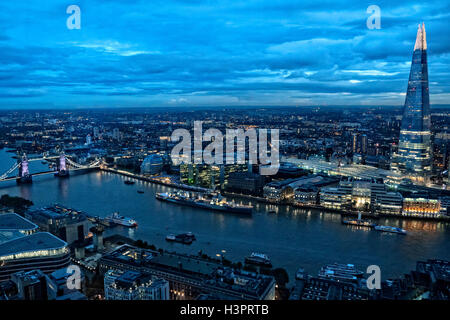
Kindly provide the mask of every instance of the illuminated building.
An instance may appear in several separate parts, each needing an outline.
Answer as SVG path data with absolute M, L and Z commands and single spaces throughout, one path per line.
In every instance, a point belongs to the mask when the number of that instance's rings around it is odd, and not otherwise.
M 32 221 L 38 225 L 42 231 L 47 231 L 57 236 L 70 244 L 76 241 L 84 241 L 84 240 L 88 233 L 88 224 L 89 222 L 86 215 L 82 212 L 66 208 L 57 205 L 52 207 L 47 207 L 30 211 L 25 214 L 26 218 Z
M 441 210 L 442 214 L 446 215 L 450 215 L 450 197 L 448 196 L 446 197 L 442 197 L 439 199 L 441 203 Z
M 174 300 L 182 300 L 195 299 L 202 294 L 208 294 L 225 299 L 256 300 L 271 300 L 275 298 L 275 279 L 271 276 L 241 271 L 223 266 L 220 262 L 209 259 L 203 259 L 196 256 L 165 252 L 161 253 L 149 250 L 137 248 L 129 245 L 123 245 L 101 258 L 99 266 L 101 274 L 107 274 L 110 270 L 117 271 L 131 271 L 153 276 L 164 279 L 169 282 L 170 292 L 170 298 Z
M 352 185 L 352 192 L 351 190 L 352 198 L 352 207 L 356 209 L 363 209 L 367 210 L 370 206 L 371 202 L 371 183 L 372 182 L 363 180 L 361 181 L 354 181 Z
M 418 30 L 412 60 L 410 73 L 403 113 L 398 149 L 397 153 L 393 155 L 391 169 L 402 172 L 417 182 L 426 182 L 429 175 L 432 169 L 431 150 L 431 121 L 429 99 L 426 34 L 424 25 L 418 27 Z
M 379 214 L 401 214 L 402 210 L 403 198 L 401 194 L 397 192 L 385 192 L 380 194 L 376 197 L 375 204 L 375 212 Z
M 293 196 L 294 195 L 292 186 L 288 185 L 292 182 L 292 181 L 289 180 L 291 179 L 279 182 L 272 182 L 267 184 L 263 189 L 264 194 L 264 198 L 271 202 L 281 202 L 286 200 L 290 200 Z
M 161 155 L 154 153 L 156 154 L 151 154 L 146 157 L 143 161 L 141 165 L 140 170 L 141 174 L 146 175 L 155 175 L 160 173 L 162 169 L 164 164 L 163 159 Z
M 141 273 L 132 271 L 110 270 L 104 275 L 104 282 L 105 300 L 170 300 L 169 289 L 169 282 L 165 280 L 149 275 L 145 275 Z
M 192 164 L 180 164 L 180 179 L 182 183 L 198 186 L 209 188 L 212 188 L 217 185 L 220 185 L 221 167 L 216 165 Z
M 7 280 L 11 274 L 20 271 L 29 271 L 35 269 L 39 269 L 45 273 L 50 273 L 58 269 L 68 266 L 70 261 L 69 248 L 68 250 L 67 243 L 47 232 L 38 232 L 27 236 L 23 236 L 12 235 L 10 239 L 3 239 L 3 242 L 0 242 L 0 281 Z
M 330 187 L 326 188 L 322 188 L 320 192 L 320 204 L 326 208 L 339 210 L 348 209 L 351 207 L 351 193 L 338 187 Z
M 374 207 L 376 197 L 385 192 L 385 186 L 382 179 L 355 179 L 351 177 L 343 177 L 336 188 L 322 188 L 320 192 L 320 204 L 326 208 L 342 210 L 343 209 L 348 209 L 352 208 L 356 210 L 368 211 Z
M 441 205 L 440 201 L 436 199 L 420 198 L 414 198 L 408 197 L 403 200 L 403 207 L 402 214 L 407 216 L 428 217 L 437 217 L 441 215 Z
M 194 185 L 213 189 L 216 187 L 222 188 L 227 185 L 230 174 L 237 172 L 246 172 L 248 168 L 247 164 L 223 164 L 219 165 L 211 164 L 213 165 L 201 164 L 180 164 L 180 179 L 182 183 Z
M 312 300 L 316 301 L 321 300 L 343 300 L 347 301 L 354 300 L 368 300 L 370 296 L 370 290 L 353 283 L 320 277 L 311 277 L 306 281 L 305 286 L 302 292 L 301 300 Z
M 299 187 L 294 190 L 294 204 L 299 205 L 313 206 L 316 205 L 318 196 L 318 188 L 314 186 L 310 186 L 312 187 Z
M 357 133 L 353 133 L 352 136 L 352 151 L 353 153 L 357 153 L 358 151 L 358 135 Z
M 37 225 L 24 218 L 13 213 L 9 213 L 0 215 L 0 281 L 7 280 L 11 274 L 21 271 L 27 271 L 39 269 L 45 273 L 53 272 L 55 270 L 67 266 L 70 258 L 67 243 L 47 232 L 37 232 Z
M 263 189 L 264 193 L 264 197 L 271 202 L 281 202 L 286 201 L 290 202 L 293 200 L 295 203 L 295 189 L 302 187 L 307 188 L 311 188 L 315 187 L 318 188 L 337 183 L 337 180 L 332 178 L 320 175 L 310 175 L 297 178 L 288 179 L 280 181 L 273 181 L 267 184 Z
M 368 143 L 368 138 L 366 134 L 361 134 L 357 132 L 353 133 L 352 134 L 352 151 L 355 155 L 355 153 L 365 154 L 367 153 Z
M 28 235 L 32 234 L 38 230 L 38 226 L 30 221 L 26 219 L 15 213 L 5 213 L 0 215 L 0 244 L 2 241 L 2 234 L 5 234 L 5 236 L 9 236 L 10 233 L 15 233 L 24 235 Z
M 310 160 L 282 157 L 281 161 L 290 163 L 296 165 L 296 166 L 305 170 L 311 170 L 315 173 L 321 173 L 333 176 L 351 177 L 357 179 L 383 179 L 384 183 L 388 185 L 395 186 L 399 185 L 404 178 L 401 173 L 374 167 L 372 166 L 357 164 L 338 164 L 322 161 L 324 160 Z

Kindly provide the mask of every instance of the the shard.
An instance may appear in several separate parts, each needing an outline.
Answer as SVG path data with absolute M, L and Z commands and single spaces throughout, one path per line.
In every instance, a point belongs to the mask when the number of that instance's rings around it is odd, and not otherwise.
M 431 151 L 431 126 L 427 58 L 427 48 L 425 27 L 423 23 L 418 29 L 412 60 L 403 113 L 398 149 L 397 153 L 393 156 L 392 169 L 403 173 L 418 182 L 425 182 L 430 173 L 432 168 Z

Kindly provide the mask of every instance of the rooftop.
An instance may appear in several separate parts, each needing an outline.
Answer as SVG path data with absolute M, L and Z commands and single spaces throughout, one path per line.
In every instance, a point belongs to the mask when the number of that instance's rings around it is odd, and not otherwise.
M 4 243 L 13 239 L 19 238 L 24 236 L 26 235 L 17 230 L 0 230 L 0 245 Z
M 13 239 L 9 241 L 4 242 L 0 244 L 0 259 L 4 258 L 8 256 L 15 255 L 22 253 L 33 252 L 44 250 L 61 249 L 67 246 L 67 243 L 53 235 L 47 232 L 38 232 L 31 235 Z
M 103 258 L 129 264 L 143 266 L 143 270 L 154 269 L 186 278 L 194 279 L 203 283 L 203 287 L 218 288 L 231 295 L 238 296 L 249 295 L 258 298 L 262 297 L 267 290 L 275 283 L 273 277 L 261 275 L 257 274 L 225 267 L 218 262 L 200 258 L 201 257 L 169 252 L 160 253 L 137 248 L 127 245 L 123 245 Z
M 165 253 L 163 255 L 155 256 L 151 261 L 152 264 L 154 264 L 172 268 L 173 269 L 178 270 L 187 271 L 191 273 L 204 275 L 207 274 L 212 274 L 219 266 L 217 263 L 205 261 L 205 260 L 194 257 L 186 256 L 177 254 Z
M 35 221 L 44 219 L 47 220 L 51 219 L 52 220 L 64 220 L 68 223 L 82 221 L 86 219 L 87 215 L 83 212 L 68 208 L 59 205 L 55 205 L 50 207 L 45 207 L 35 210 L 30 211 L 26 214 Z
M 18 230 L 29 231 L 34 230 L 38 228 L 38 226 L 30 221 L 26 219 L 15 213 L 3 213 L 5 214 L 0 214 L 0 230 L 15 230 L 20 231 Z
M 399 184 L 404 177 L 399 173 L 366 165 L 352 164 L 344 164 L 340 166 L 337 164 L 324 161 L 309 160 L 294 158 L 282 157 L 281 161 L 294 164 L 301 168 L 312 170 L 315 172 L 323 172 L 330 175 L 335 175 L 351 177 L 362 179 L 370 179 L 374 178 L 378 179 L 380 178 L 388 183 L 395 184 Z
M 422 23 L 422 25 L 418 24 L 418 29 L 416 39 L 414 50 L 418 50 L 416 49 L 423 50 L 427 50 L 426 35 L 426 33 L 424 23 Z

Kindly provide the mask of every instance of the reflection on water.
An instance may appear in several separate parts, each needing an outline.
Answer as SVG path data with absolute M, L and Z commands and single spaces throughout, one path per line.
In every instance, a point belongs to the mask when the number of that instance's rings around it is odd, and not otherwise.
M 450 240 L 450 232 L 448 224 L 440 222 L 393 219 L 379 219 L 378 224 L 399 226 L 409 231 L 407 236 L 378 232 L 364 228 L 355 228 L 341 224 L 339 215 L 314 209 L 298 208 L 261 203 L 255 203 L 246 199 L 238 200 L 245 204 L 251 203 L 256 207 L 252 218 L 203 210 L 158 201 L 154 198 L 156 193 L 171 191 L 171 188 L 137 180 L 134 185 L 125 185 L 124 181 L 129 178 L 99 171 L 86 174 L 73 175 L 63 180 L 50 175 L 36 177 L 31 185 L 17 185 L 13 182 L 0 182 L 0 194 L 18 195 L 31 200 L 38 206 L 58 203 L 85 211 L 94 215 L 105 216 L 117 211 L 124 215 L 135 218 L 139 225 L 137 229 L 117 228 L 107 233 L 117 233 L 136 239 L 142 239 L 155 246 L 177 251 L 195 254 L 200 250 L 209 255 L 213 256 L 225 249 L 227 259 L 241 261 L 253 251 L 267 253 L 276 267 L 282 267 L 288 270 L 292 279 L 298 267 L 303 267 L 312 274 L 316 274 L 321 266 L 328 263 L 353 263 L 365 270 L 368 265 L 376 264 L 381 267 L 383 277 L 399 276 L 414 268 L 417 260 L 432 258 L 450 259 L 448 244 Z M 190 246 L 165 242 L 165 236 L 170 233 L 179 233 L 192 231 L 198 239 Z M 8 154 L 0 150 L 0 169 L 8 169 L 13 162 Z M 136 192 L 142 189 L 143 195 Z
M 63 196 L 61 197 L 67 198 L 68 193 L 69 189 L 68 178 L 62 178 L 58 179 L 58 187 L 59 193 Z
M 401 222 L 401 225 L 405 230 L 418 231 L 428 232 L 443 231 L 445 230 L 446 223 L 440 222 L 421 221 L 415 220 L 406 220 Z

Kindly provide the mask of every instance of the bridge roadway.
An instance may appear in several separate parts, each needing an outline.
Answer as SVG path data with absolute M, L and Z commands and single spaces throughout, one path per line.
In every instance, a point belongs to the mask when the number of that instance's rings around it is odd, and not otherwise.
M 45 171 L 29 174 L 32 176 L 37 176 L 42 175 L 49 174 L 53 173 L 54 174 L 58 172 L 59 171 L 51 170 L 49 171 Z M 100 169 L 100 166 L 94 166 L 96 167 L 82 168 L 74 168 L 69 169 L 69 172 L 73 171 L 84 170 Z M 0 180 L 0 182 L 3 181 L 8 181 L 17 180 L 21 178 L 18 176 L 14 176 L 16 177 L 10 177 Z

